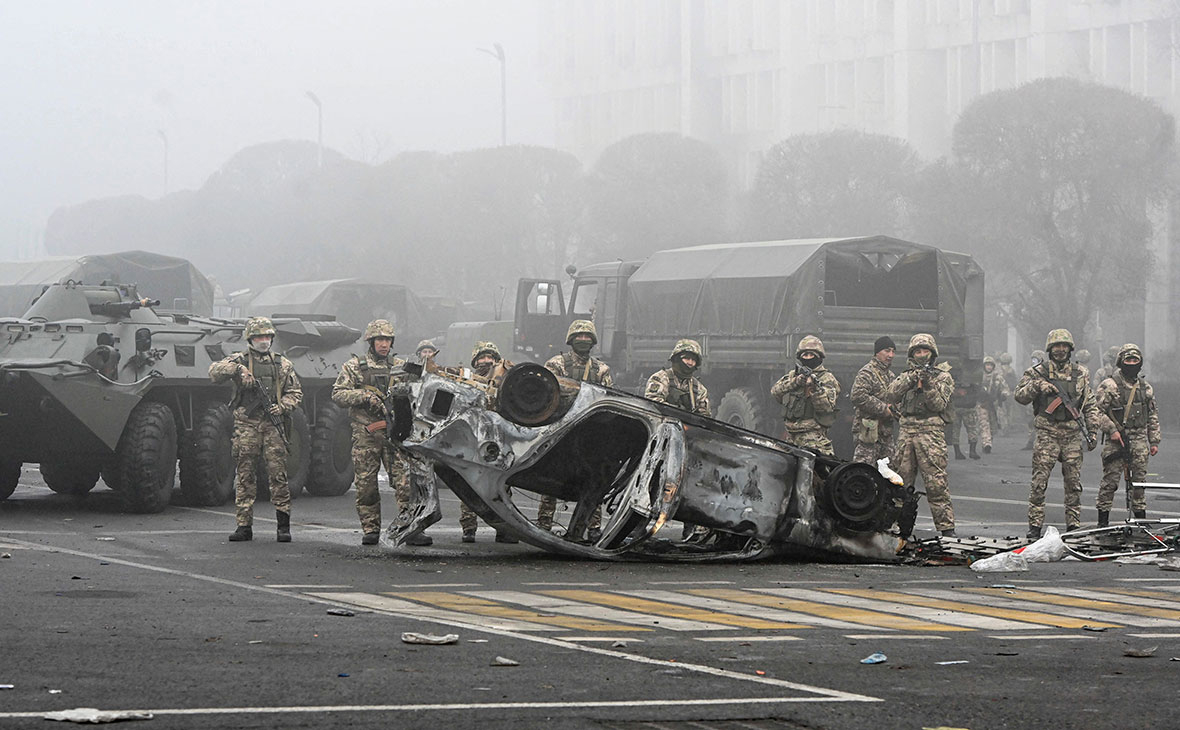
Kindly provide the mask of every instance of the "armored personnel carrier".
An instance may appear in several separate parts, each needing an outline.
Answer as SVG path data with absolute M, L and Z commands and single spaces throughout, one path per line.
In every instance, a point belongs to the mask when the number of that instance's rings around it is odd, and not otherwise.
M 232 419 L 228 387 L 210 382 L 208 365 L 245 346 L 242 336 L 245 321 L 157 311 L 158 302 L 142 298 L 133 285 L 87 285 L 71 281 L 49 286 L 20 319 L 0 319 L 0 499 L 6 499 L 16 488 L 23 463 L 38 463 L 46 484 L 57 493 L 81 495 L 93 489 L 99 478 L 121 494 L 131 511 L 159 512 L 169 504 L 178 469 L 181 492 L 189 503 L 214 506 L 233 496 L 234 462 L 231 452 Z M 346 493 L 352 481 L 349 414 L 331 402 L 330 389 L 360 332 L 337 322 L 290 318 L 276 320 L 276 348 L 293 362 L 304 391 L 303 408 L 291 414 L 289 476 L 292 494 L 304 489 L 317 496 Z

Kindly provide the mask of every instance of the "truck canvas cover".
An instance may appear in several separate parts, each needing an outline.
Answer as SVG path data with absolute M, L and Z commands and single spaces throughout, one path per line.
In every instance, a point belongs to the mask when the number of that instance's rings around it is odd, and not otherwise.
M 373 319 L 383 318 L 391 321 L 400 338 L 410 339 L 428 334 L 423 331 L 426 320 L 423 308 L 415 294 L 405 286 L 350 278 L 290 283 L 268 287 L 257 294 L 245 308 L 249 315 L 269 316 L 287 314 L 326 314 L 351 327 L 362 329 Z

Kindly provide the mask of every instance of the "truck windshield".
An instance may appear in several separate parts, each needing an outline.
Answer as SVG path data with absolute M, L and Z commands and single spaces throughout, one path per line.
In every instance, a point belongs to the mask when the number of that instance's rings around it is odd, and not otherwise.
M 574 314 L 581 315 L 585 315 L 585 318 L 589 318 L 594 312 L 598 288 L 598 281 L 585 281 L 577 283 L 572 294 L 571 310 Z

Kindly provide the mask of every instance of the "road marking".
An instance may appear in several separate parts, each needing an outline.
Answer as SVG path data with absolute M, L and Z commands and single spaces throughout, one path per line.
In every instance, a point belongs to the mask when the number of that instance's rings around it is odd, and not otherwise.
M 350 588 L 353 586 L 346 584 L 339 584 L 335 585 L 331 584 L 266 584 L 266 587 L 278 589 L 343 589 Z
M 733 614 L 710 611 L 677 604 L 638 598 L 621 594 L 593 591 L 562 590 L 545 592 L 551 595 L 586 602 L 610 606 L 623 609 L 684 619 L 709 622 L 750 629 L 791 630 L 811 627 L 805 625 L 761 619 Z
M 1041 634 L 1039 635 L 990 635 L 989 638 L 1004 640 L 1090 640 L 1098 638 L 1093 636 L 1077 635 L 1049 634 Z
M 1140 638 L 1180 638 L 1180 633 L 1129 633 L 1128 636 Z
M 1180 597 L 1171 592 L 1164 592 L 1148 590 L 1123 588 L 1108 587 L 1103 589 L 1110 593 L 1151 598 L 1157 598 L 1169 601 L 1180 601 Z
M 1016 590 L 1015 597 L 1041 603 L 1103 610 L 1111 612 L 1170 619 L 1180 619 L 1180 611 L 1136 606 L 1120 602 L 1064 595 L 1059 595 L 1054 591 L 1042 588 L 1034 590 Z M 997 595 L 996 590 L 1010 591 L 1011 589 L 972 588 L 968 591 L 990 595 Z
M 724 636 L 694 637 L 696 641 L 707 642 L 727 642 L 731 643 L 736 642 L 766 642 L 799 641 L 804 639 L 802 637 L 794 636 Z
M 1093 598 L 1126 604 L 1136 607 L 1153 607 L 1158 609 L 1175 611 L 1180 619 L 1180 595 L 1172 600 L 1161 600 L 1154 598 L 1129 596 L 1113 592 L 1108 592 L 1102 589 L 1075 589 L 1043 586 L 1036 589 L 1044 592 L 1086 598 Z
M 1118 578 L 1117 581 L 1122 582 L 1160 582 L 1169 581 L 1180 582 L 1180 578 Z M 1171 586 L 1162 586 L 1160 587 L 1169 590 L 1174 590 L 1175 588 Z
M 845 634 L 844 638 L 863 640 L 897 639 L 916 640 L 947 640 L 949 637 L 935 635 L 895 634 Z
M 751 591 L 714 589 L 698 589 L 689 592 L 697 595 L 759 606 L 782 609 L 877 628 L 887 628 L 914 631 L 963 631 L 971 629 L 951 627 L 859 607 L 841 606 L 794 598 L 785 594 L 765 595 Z M 795 589 L 764 589 L 764 592 L 791 591 Z
M 701 580 L 703 581 L 648 581 L 647 585 L 669 585 L 680 586 L 703 585 L 733 585 L 734 581 L 717 580 L 715 581 Z
M 636 638 L 631 636 L 623 637 L 585 636 L 561 636 L 562 640 L 576 642 L 591 642 L 604 643 L 609 642 L 640 643 L 645 643 L 645 640 Z
M 1178 626 L 1177 622 L 1165 619 L 1140 617 L 1094 610 L 1060 606 L 1052 608 L 1054 615 L 1069 616 L 1090 621 L 1102 621 L 1121 626 L 1155 627 L 1160 628 Z M 1044 604 L 1015 599 L 1007 596 L 1003 597 L 986 595 L 965 594 L 961 592 L 925 590 L 917 592 L 937 598 L 944 598 L 1000 607 L 1008 607 L 1026 610 L 1044 610 Z
M 339 593 L 328 592 L 306 594 L 338 604 L 346 604 L 351 606 L 389 612 L 427 620 L 436 619 L 441 621 L 462 622 L 469 628 L 485 628 L 497 630 L 544 632 L 562 631 L 558 627 L 507 617 L 486 618 L 466 612 L 448 611 L 384 595 L 359 592 Z
M 599 582 L 525 582 L 521 585 L 534 586 L 557 586 L 580 587 L 599 587 L 606 584 Z
M 394 593 L 389 595 L 416 602 L 432 604 L 444 609 L 500 618 L 508 618 L 584 631 L 647 631 L 647 628 L 621 626 L 617 624 L 573 616 L 568 617 L 515 608 L 482 598 L 454 593 L 431 591 Z
M 1039 612 L 1017 609 L 985 606 L 940 598 L 877 590 L 832 588 L 827 590 L 840 594 L 882 600 L 947 611 L 1006 619 L 1026 623 L 1050 625 L 1060 628 L 1081 628 L 1086 625 L 1092 625 L 1109 628 L 1118 628 L 1120 624 L 1107 624 Z
M 683 671 L 793 690 L 818 695 L 818 698 L 771 698 L 775 701 L 792 702 L 826 701 L 881 702 L 880 698 L 762 676 L 746 674 L 722 668 L 686 662 L 671 662 L 616 650 L 583 645 L 555 638 L 501 629 L 475 626 L 466 621 L 401 614 L 393 611 L 376 610 L 384 615 L 409 618 L 414 620 L 474 630 L 510 638 L 617 659 L 633 663 L 664 668 L 678 668 Z M 17 541 L 27 548 L 77 556 L 174 576 L 182 577 L 305 602 L 312 601 L 331 606 L 336 602 L 305 594 L 289 592 L 198 573 L 179 570 L 66 548 L 45 546 L 36 543 Z M 760 700 L 701 700 L 681 699 L 678 704 L 710 703 L 756 702 Z M 613 706 L 590 703 L 556 703 L 558 707 L 589 706 Z M 267 712 L 296 712 L 302 709 L 294 707 L 267 708 Z M 648 706 L 666 706 L 668 701 L 664 699 L 646 701 Z M 478 705 L 464 705 L 465 709 L 478 708 Z M 45 712 L 38 712 L 28 716 L 40 717 Z M 405 706 L 410 707 L 437 707 L 433 706 Z
M 1029 628 L 1027 624 L 995 618 L 934 609 L 900 603 L 848 595 L 840 595 L 834 592 L 799 589 L 757 589 L 761 592 L 798 598 L 818 602 L 898 614 L 940 624 L 938 631 L 946 631 L 948 625 L 971 629 L 1010 630 L 1025 630 Z
M 649 629 L 653 626 L 673 631 L 705 631 L 732 630 L 731 626 L 718 623 L 667 617 L 662 615 L 621 610 L 599 605 L 577 602 L 567 599 L 543 594 L 513 591 L 467 591 L 467 595 L 472 595 L 491 601 L 519 604 L 547 612 L 560 613 L 586 618 L 639 626 Z
M 785 622 L 814 626 L 826 626 L 831 628 L 854 629 L 862 628 L 859 624 L 796 612 L 752 606 L 733 601 L 699 595 L 695 593 L 682 593 L 669 591 L 639 590 L 637 591 L 617 591 L 624 594 L 671 603 L 679 603 L 715 611 L 725 612 Z
M 479 587 L 483 584 L 477 583 L 419 583 L 415 584 L 390 584 L 390 587 L 397 588 L 460 588 Z

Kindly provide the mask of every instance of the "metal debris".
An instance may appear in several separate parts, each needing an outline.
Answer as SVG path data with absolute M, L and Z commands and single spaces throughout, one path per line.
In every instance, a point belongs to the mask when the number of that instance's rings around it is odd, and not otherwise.
M 325 612 L 329 615 L 347 617 L 354 617 L 355 613 L 349 610 L 340 608 L 330 608 Z
M 404 632 L 400 635 L 402 643 L 428 645 L 443 645 L 454 644 L 458 642 L 459 638 L 457 634 L 436 635 L 432 634 L 412 632 Z
M 519 662 L 502 656 L 497 656 L 492 662 L 491 666 L 519 666 Z
M 153 719 L 153 715 L 147 712 L 125 711 L 105 711 L 94 708 L 76 708 L 69 710 L 46 713 L 43 718 L 49 720 L 71 722 L 81 724 L 98 724 L 124 721 L 147 720 Z
M 1153 646 L 1149 647 L 1127 647 L 1122 654 L 1127 657 L 1138 658 L 1147 658 L 1154 657 L 1159 646 Z
M 879 664 L 887 661 L 887 656 L 880 652 L 876 652 L 861 660 L 860 663 L 865 664 Z

